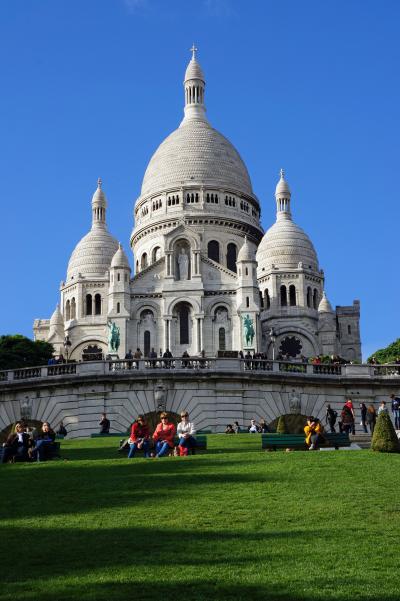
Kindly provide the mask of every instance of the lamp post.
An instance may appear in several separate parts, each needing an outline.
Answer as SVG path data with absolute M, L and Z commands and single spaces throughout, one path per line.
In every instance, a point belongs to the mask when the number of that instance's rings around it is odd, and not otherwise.
M 70 340 L 68 335 L 66 335 L 64 341 L 64 347 L 66 355 L 66 363 L 68 363 L 69 348 L 70 348 L 72 344 Z
M 275 348 L 276 336 L 275 332 L 273 328 L 272 327 L 269 333 L 269 334 L 272 345 L 272 359 L 274 362 L 275 358 Z

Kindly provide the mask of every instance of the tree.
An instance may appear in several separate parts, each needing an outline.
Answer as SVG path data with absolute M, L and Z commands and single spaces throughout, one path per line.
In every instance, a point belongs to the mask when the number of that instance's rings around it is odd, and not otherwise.
M 400 446 L 391 418 L 386 412 L 382 412 L 377 419 L 371 443 L 371 449 L 375 451 L 388 453 L 395 452 L 400 452 Z
M 24 336 L 18 335 L 4 335 L 0 337 L 0 369 L 2 370 L 36 366 L 43 365 L 47 365 L 48 361 L 54 353 L 54 349 L 52 345 L 43 341 L 34 341 Z
M 395 363 L 396 359 L 400 357 L 400 337 L 398 339 L 383 349 L 379 349 L 368 358 L 368 362 L 372 357 L 375 357 L 379 363 Z
M 285 418 L 282 414 L 279 418 L 276 432 L 279 434 L 285 434 L 286 432 Z

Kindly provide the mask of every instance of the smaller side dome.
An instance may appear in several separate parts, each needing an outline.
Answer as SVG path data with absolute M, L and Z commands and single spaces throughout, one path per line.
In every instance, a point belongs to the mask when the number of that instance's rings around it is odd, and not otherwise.
M 246 261 L 251 262 L 255 262 L 255 252 L 251 247 L 249 244 L 246 235 L 244 243 L 240 249 L 237 258 L 237 262 L 242 262 Z
M 111 268 L 125 268 L 130 270 L 130 267 L 128 259 L 122 247 L 121 243 L 119 243 L 119 246 L 111 261 Z
M 56 308 L 52 315 L 50 319 L 50 326 L 57 326 L 62 325 L 60 326 L 64 327 L 64 320 L 60 310 L 59 304 L 57 304 Z
M 333 310 L 331 305 L 326 295 L 325 291 L 324 290 L 323 295 L 318 307 L 318 312 L 321 313 L 333 313 Z

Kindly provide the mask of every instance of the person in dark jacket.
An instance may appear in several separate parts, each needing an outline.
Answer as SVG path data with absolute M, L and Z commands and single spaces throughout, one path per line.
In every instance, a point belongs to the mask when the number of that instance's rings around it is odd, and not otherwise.
M 366 404 L 362 402 L 361 404 L 360 402 L 361 421 L 361 424 L 363 428 L 365 433 L 367 433 L 368 432 L 366 422 L 367 412 L 367 408 Z
M 372 404 L 368 406 L 366 417 L 366 421 L 370 429 L 370 433 L 373 434 L 376 422 L 377 417 L 375 408 Z
M 337 412 L 332 409 L 330 405 L 330 404 L 327 405 L 326 414 L 326 423 L 329 424 L 331 434 L 336 432 L 335 427 L 335 425 L 337 417 Z
M 44 461 L 50 457 L 55 440 L 56 434 L 51 428 L 49 422 L 43 422 L 42 427 L 35 439 L 35 445 L 31 452 L 31 456 L 34 461 Z
M 99 423 L 100 429 L 100 434 L 109 434 L 110 426 L 110 420 L 107 418 L 106 413 L 102 413 L 102 418 Z
M 28 461 L 28 451 L 30 443 L 30 437 L 24 430 L 24 424 L 21 422 L 17 422 L 15 426 L 15 431 L 9 435 L 4 445 L 2 459 L 2 463 L 6 463 L 12 460 L 19 459 L 23 461 Z

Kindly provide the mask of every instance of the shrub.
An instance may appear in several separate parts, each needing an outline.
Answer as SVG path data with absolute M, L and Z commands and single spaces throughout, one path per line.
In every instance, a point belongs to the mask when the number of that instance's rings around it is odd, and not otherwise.
M 390 453 L 396 452 L 400 452 L 400 445 L 392 421 L 387 413 L 383 412 L 378 416 L 372 439 L 371 448 L 374 451 Z
M 285 434 L 286 432 L 285 418 L 282 414 L 279 418 L 277 428 L 277 430 L 276 430 L 278 434 Z

